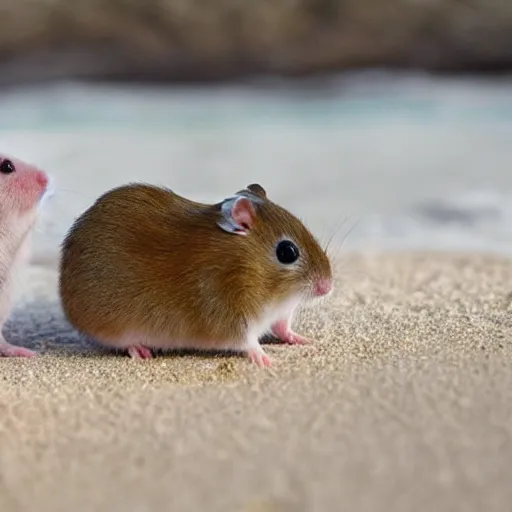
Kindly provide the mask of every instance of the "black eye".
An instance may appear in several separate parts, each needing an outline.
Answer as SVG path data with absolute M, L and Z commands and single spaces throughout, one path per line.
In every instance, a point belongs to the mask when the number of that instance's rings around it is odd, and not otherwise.
M 298 247 L 292 242 L 288 240 L 283 241 L 279 242 L 276 248 L 276 255 L 279 262 L 285 264 L 291 264 L 298 260 L 300 253 Z
M 15 171 L 15 167 L 13 163 L 11 161 L 6 159 L 5 161 L 4 159 L 0 166 L 0 172 L 6 174 L 7 174 L 11 173 Z

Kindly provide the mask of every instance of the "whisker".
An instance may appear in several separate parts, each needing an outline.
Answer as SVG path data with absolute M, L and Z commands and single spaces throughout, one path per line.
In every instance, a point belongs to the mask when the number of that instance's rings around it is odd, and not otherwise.
M 327 242 L 324 249 L 324 252 L 327 253 L 329 246 L 332 241 L 334 237 L 344 225 L 347 221 L 349 217 L 343 214 L 340 215 L 341 218 L 337 221 L 332 233 Z
M 64 188 L 59 187 L 56 191 L 61 192 L 76 194 L 82 196 L 82 197 L 86 195 L 84 193 L 77 190 L 70 189 Z
M 345 218 L 339 225 L 329 238 L 326 245 L 325 244 L 324 252 L 327 254 L 331 243 L 339 230 L 341 230 L 347 221 L 347 218 Z
M 358 225 L 362 219 L 358 219 L 355 223 L 345 234 L 339 243 L 334 253 L 331 253 L 331 257 L 334 261 L 338 256 L 338 254 L 341 249 L 347 238 Z

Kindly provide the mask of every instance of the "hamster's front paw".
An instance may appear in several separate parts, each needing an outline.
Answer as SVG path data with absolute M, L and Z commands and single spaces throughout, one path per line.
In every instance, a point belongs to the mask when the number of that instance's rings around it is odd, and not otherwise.
M 287 320 L 283 320 L 279 321 L 272 325 L 272 332 L 278 339 L 287 344 L 306 345 L 313 343 L 313 341 L 294 332 L 290 329 Z

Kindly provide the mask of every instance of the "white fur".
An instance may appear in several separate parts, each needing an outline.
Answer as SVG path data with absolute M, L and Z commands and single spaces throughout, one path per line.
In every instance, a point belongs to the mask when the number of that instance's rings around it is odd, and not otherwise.
M 259 340 L 262 336 L 271 332 L 272 325 L 278 321 L 282 320 L 286 320 L 289 326 L 291 324 L 294 313 L 297 308 L 304 298 L 300 295 L 295 295 L 281 302 L 272 303 L 264 309 L 261 315 L 249 324 L 243 349 L 257 348 L 259 345 Z
M 4 325 L 9 316 L 11 311 L 16 282 L 20 275 L 22 266 L 27 263 L 30 256 L 30 241 L 32 228 L 35 222 L 38 210 L 34 209 L 21 216 L 4 212 L 2 212 L 0 227 L 0 344 L 5 342 L 1 332 Z

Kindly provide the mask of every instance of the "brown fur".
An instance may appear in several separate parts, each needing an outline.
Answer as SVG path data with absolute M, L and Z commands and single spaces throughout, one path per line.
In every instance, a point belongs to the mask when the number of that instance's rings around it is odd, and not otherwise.
M 227 233 L 217 226 L 221 203 L 212 205 L 197 203 L 179 196 L 167 189 L 144 184 L 130 184 L 107 192 L 76 220 L 62 245 L 60 292 L 65 313 L 72 324 L 81 331 L 103 340 L 120 336 L 125 331 L 146 332 L 176 339 L 208 340 L 212 343 L 243 339 L 248 320 L 257 317 L 264 307 L 295 292 L 307 294 L 312 278 L 331 277 L 331 268 L 326 254 L 302 223 L 289 212 L 268 200 L 262 186 L 252 185 L 245 190 L 265 200 L 260 204 L 255 204 L 256 216 L 253 228 L 246 237 Z M 296 269 L 284 269 L 275 260 L 275 245 L 282 236 L 288 236 L 295 240 L 301 250 L 302 262 Z

